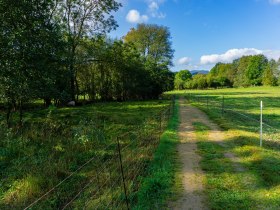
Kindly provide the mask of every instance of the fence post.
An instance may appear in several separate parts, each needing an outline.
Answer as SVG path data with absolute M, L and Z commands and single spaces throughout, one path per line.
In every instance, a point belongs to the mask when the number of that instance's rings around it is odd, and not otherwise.
M 260 105 L 260 147 L 262 147 L 263 133 L 263 115 L 262 117 L 263 113 L 263 103 L 261 100 Z
M 224 114 L 224 95 L 222 98 L 222 117 Z
M 159 129 L 161 133 L 162 129 L 162 113 L 160 113 L 159 116 L 159 121 L 160 125 L 159 128 L 161 129 Z
M 125 195 L 126 205 L 128 210 L 129 210 L 129 204 L 127 196 L 127 191 L 126 187 L 124 174 L 122 161 L 121 150 L 119 141 L 119 137 L 117 137 L 118 153 L 120 165 L 120 167 L 122 178 L 124 191 Z

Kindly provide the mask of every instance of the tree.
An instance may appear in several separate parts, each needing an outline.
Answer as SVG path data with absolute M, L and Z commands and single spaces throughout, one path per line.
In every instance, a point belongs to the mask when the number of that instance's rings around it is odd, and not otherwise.
M 255 86 L 256 85 L 261 85 L 262 79 L 262 75 L 264 71 L 268 64 L 268 62 L 267 58 L 263 55 L 257 55 L 251 57 L 249 64 L 245 72 L 246 79 L 248 84 L 251 85 Z
M 189 70 L 183 70 L 179 71 L 179 72 L 175 74 L 174 85 L 175 89 L 181 90 L 185 88 L 185 85 L 190 79 L 191 81 L 192 75 Z
M 276 86 L 277 84 L 277 78 L 278 74 L 277 76 L 278 71 L 277 73 L 278 66 L 275 60 L 271 59 L 273 60 L 270 60 L 268 64 L 263 73 L 262 80 L 262 84 L 268 86 Z
M 235 71 L 232 64 L 217 63 L 210 71 L 210 72 L 207 78 L 207 82 L 209 87 L 214 87 L 212 88 L 221 87 L 232 87 L 233 83 L 233 80 L 235 75 Z
M 193 88 L 203 89 L 207 88 L 207 76 L 203 74 L 197 74 L 193 76 L 193 78 L 192 82 Z
M 47 88 L 54 83 L 55 76 L 54 71 L 59 62 L 60 45 L 61 37 L 57 25 L 53 19 L 53 15 L 56 5 L 54 1 L 46 0 L 14 1 L 4 0 L 0 0 L 0 66 L 1 70 L 0 75 L 0 82 L 4 88 L 4 95 L 7 106 L 7 121 L 9 125 L 11 110 L 18 107 L 20 114 L 20 121 L 22 118 L 22 111 L 23 103 L 31 99 L 41 97 L 48 91 Z
M 167 27 L 150 24 L 139 24 L 136 29 L 134 28 L 131 29 L 124 38 L 125 43 L 130 43 L 134 45 L 144 58 L 144 63 L 146 71 L 149 73 L 149 79 L 145 82 L 149 83 L 150 89 L 149 93 L 147 97 L 152 98 L 157 98 L 166 88 L 165 82 L 169 80 L 171 75 L 170 73 L 169 66 L 172 65 L 173 51 L 170 40 L 171 38 L 170 33 Z
M 105 0 L 101 1 L 97 0 L 63 0 L 60 4 L 60 17 L 64 25 L 66 34 L 67 42 L 67 61 L 70 78 L 71 99 L 75 101 L 75 93 L 78 92 L 77 75 L 77 63 L 81 62 L 77 55 L 77 49 L 80 44 L 84 38 L 100 33 L 103 34 L 109 32 L 117 27 L 117 24 L 112 15 L 108 15 L 113 11 L 117 11 L 121 5 L 121 4 L 114 0 Z
M 134 43 L 136 47 L 146 59 L 150 59 L 154 63 L 167 65 L 172 65 L 172 60 L 174 51 L 171 46 L 171 36 L 168 28 L 163 26 L 159 26 L 154 24 L 138 24 L 136 29 L 134 28 L 131 29 L 124 38 L 125 42 L 130 42 Z

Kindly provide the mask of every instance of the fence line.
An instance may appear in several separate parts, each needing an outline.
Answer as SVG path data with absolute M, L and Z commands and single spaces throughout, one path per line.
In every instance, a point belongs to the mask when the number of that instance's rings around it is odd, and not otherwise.
M 115 141 L 107 146 L 102 150 L 107 152 L 112 151 L 108 154 L 111 158 L 102 161 L 103 156 L 99 157 L 98 151 L 90 159 L 53 187 L 26 207 L 24 209 L 29 209 L 36 206 L 39 202 L 44 200 L 47 202 L 47 197 L 54 193 L 60 187 L 64 184 L 71 184 L 69 180 L 83 171 L 90 163 L 94 162 L 95 164 L 89 173 L 93 173 L 90 179 L 84 185 L 82 180 L 78 185 L 83 185 L 78 191 L 68 198 L 68 196 L 63 198 L 66 201 L 56 205 L 58 209 L 68 209 L 72 208 L 76 200 L 80 197 L 90 198 L 84 200 L 84 208 L 88 207 L 92 209 L 91 202 L 96 203 L 96 199 L 98 203 L 93 209 L 98 209 L 107 206 L 111 207 L 113 209 L 123 208 L 130 209 L 132 206 L 131 197 L 137 188 L 137 184 L 139 175 L 143 175 L 147 160 L 151 159 L 153 153 L 156 145 L 158 145 L 161 132 L 166 125 L 167 121 L 173 113 L 174 105 L 174 97 L 169 107 L 168 108 L 160 111 L 160 114 L 154 115 L 148 118 L 148 121 L 155 121 L 150 123 L 146 120 L 142 123 L 138 125 L 142 130 L 124 133 L 117 136 Z M 111 198 L 103 198 L 106 193 L 111 194 Z M 123 190 L 121 190 L 119 181 L 122 179 Z M 119 160 L 119 168 L 115 163 L 117 157 Z
M 220 110 L 221 116 L 221 117 L 225 117 L 224 115 L 227 113 L 232 113 L 236 115 L 238 115 L 251 121 L 256 123 L 256 128 L 262 129 L 261 128 L 260 124 L 261 118 L 257 119 L 253 117 L 249 114 L 242 113 L 240 111 L 237 107 L 230 106 L 225 104 L 226 98 L 223 96 L 217 100 L 210 96 L 200 95 L 194 95 L 190 94 L 185 98 L 191 102 L 195 102 L 196 105 L 201 106 L 207 109 L 211 106 L 211 108 L 216 108 L 214 109 Z M 280 141 L 280 129 L 267 123 L 262 121 L 262 125 L 272 130 L 266 130 L 266 133 L 263 133 L 265 140 L 273 142 L 277 141 L 276 138 L 279 138 Z M 259 103 L 257 103 L 256 107 L 259 111 Z M 262 120 L 266 121 L 265 120 L 265 116 L 264 115 Z M 262 138 L 261 135 L 260 133 L 260 138 Z M 272 132 L 270 131 L 274 131 L 274 133 Z

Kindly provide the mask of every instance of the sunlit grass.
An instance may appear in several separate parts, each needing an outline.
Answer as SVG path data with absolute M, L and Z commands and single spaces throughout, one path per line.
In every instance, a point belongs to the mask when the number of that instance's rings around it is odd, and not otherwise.
M 207 113 L 209 117 L 219 125 L 223 129 L 225 138 L 224 142 L 227 147 L 223 147 L 207 140 L 207 128 L 196 124 L 197 134 L 200 139 L 198 144 L 200 152 L 203 158 L 201 166 L 207 175 L 206 184 L 206 190 L 209 200 L 210 208 L 215 209 L 280 209 L 280 138 L 279 131 L 264 127 L 264 137 L 263 148 L 258 147 L 260 143 L 259 126 L 260 106 L 260 100 L 264 102 L 263 118 L 265 122 L 279 129 L 280 127 L 280 87 L 254 87 L 250 88 L 240 88 L 209 90 L 196 90 L 180 91 L 176 92 L 187 100 L 191 99 L 191 103 Z M 241 172 L 235 171 L 233 163 L 230 159 L 225 158 L 223 154 L 227 152 L 233 153 L 238 157 L 239 163 L 245 170 Z M 221 108 L 222 98 L 224 97 L 225 107 L 226 107 L 255 119 L 256 121 L 246 118 L 234 113 L 227 112 L 222 115 Z M 200 97 L 200 102 L 190 98 L 195 95 Z M 206 100 L 208 96 L 209 107 L 206 106 Z M 269 138 L 273 135 L 273 139 Z
M 153 116 L 156 116 L 170 105 L 170 101 L 164 100 L 159 101 L 125 102 L 100 103 L 78 107 L 70 107 L 50 109 L 45 109 L 29 111 L 24 111 L 24 130 L 18 131 L 16 126 L 9 130 L 4 127 L 0 127 L 0 209 L 21 209 L 25 207 L 45 192 L 50 189 L 91 158 L 95 156 L 97 158 L 89 167 L 95 167 L 113 156 L 112 151 L 114 149 L 117 136 L 126 132 L 136 133 L 142 131 L 143 139 L 148 133 L 150 138 L 154 135 L 158 135 L 156 130 L 152 135 L 151 133 L 159 121 Z M 37 207 L 43 209 L 46 207 L 55 209 L 59 207 L 73 196 L 77 190 L 81 188 L 95 173 L 85 168 L 85 170 L 73 177 L 72 183 L 66 185 L 62 185 L 57 195 L 54 193 L 50 200 L 46 199 L 44 204 L 39 203 Z M 150 151 L 154 149 L 154 145 L 151 145 L 145 149 Z M 62 198 L 67 192 L 71 192 L 69 197 Z M 147 156 L 144 155 L 142 160 L 147 162 Z M 2 125 L 4 125 L 5 116 L 1 115 L 3 120 Z M 106 147 L 112 145 L 111 149 Z

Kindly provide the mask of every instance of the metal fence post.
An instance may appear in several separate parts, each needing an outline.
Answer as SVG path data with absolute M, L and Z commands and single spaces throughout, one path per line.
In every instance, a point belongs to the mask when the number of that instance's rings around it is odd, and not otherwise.
M 161 117 L 162 113 L 160 111 L 159 118 L 159 120 L 160 126 L 159 128 L 161 129 L 159 129 L 161 133 L 162 129 L 162 115 Z
M 260 147 L 262 147 L 263 133 L 263 115 L 262 117 L 263 113 L 263 103 L 261 100 L 260 105 Z
M 124 191 L 125 195 L 126 205 L 128 210 L 129 210 L 129 204 L 127 196 L 127 191 L 125 182 L 125 178 L 124 173 L 122 161 L 121 150 L 119 141 L 119 137 L 117 137 L 118 155 L 119 157 L 120 167 L 122 178 Z
M 224 95 L 222 98 L 222 117 L 224 114 Z

